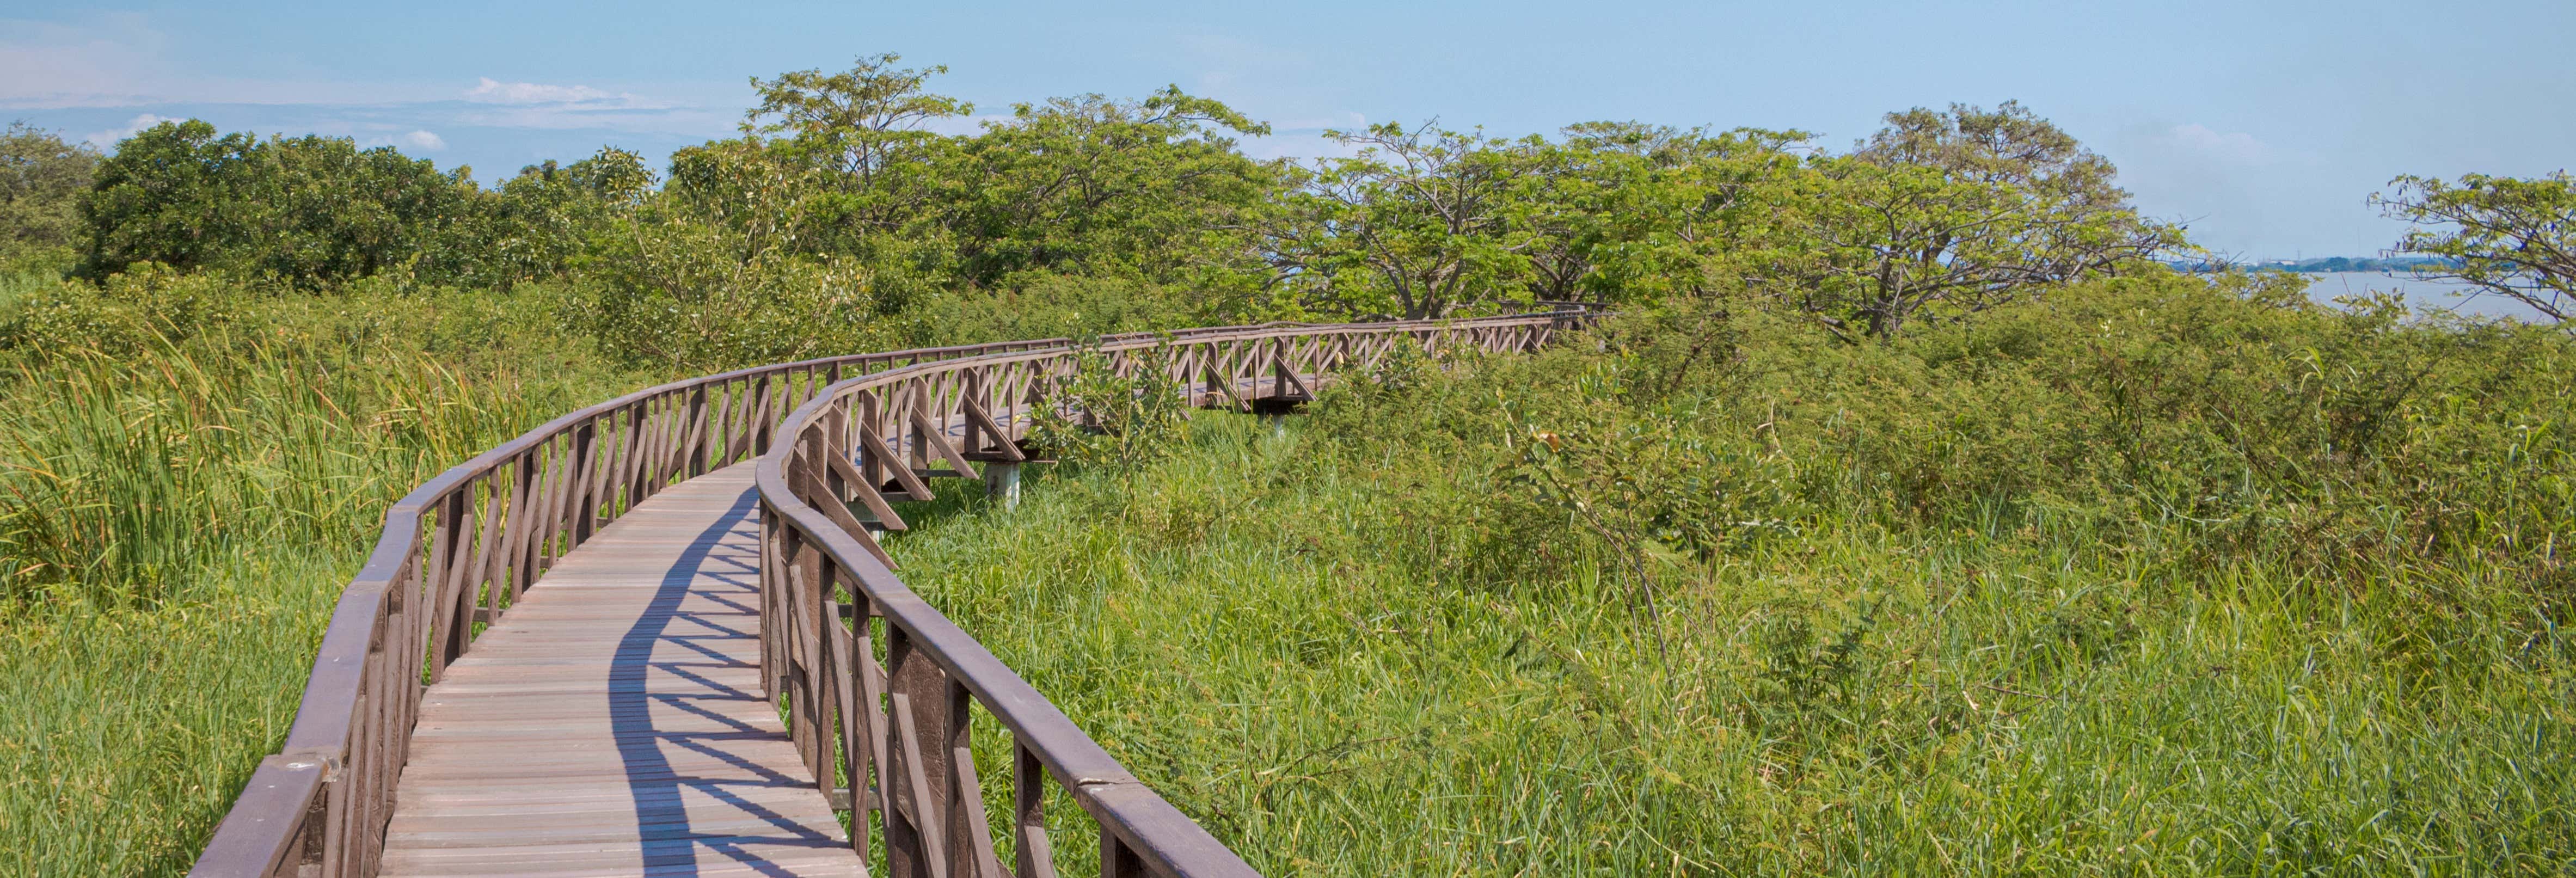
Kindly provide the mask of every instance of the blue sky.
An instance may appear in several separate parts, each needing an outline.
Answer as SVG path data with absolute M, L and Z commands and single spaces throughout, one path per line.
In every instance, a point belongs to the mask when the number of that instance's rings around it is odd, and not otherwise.
M 785 4 L 459 2 L 399 5 L 286 2 L 117 6 L 13 0 L 0 8 L 0 114 L 107 143 L 151 119 L 199 116 L 227 129 L 344 135 L 475 171 L 487 183 L 541 158 L 581 158 L 607 142 L 652 154 L 731 133 L 749 97 L 747 77 L 803 68 L 843 68 L 858 53 L 903 52 L 908 63 L 949 65 L 936 87 L 1000 114 L 1013 102 L 1089 92 L 1132 97 L 1167 84 L 1226 100 L 1281 132 L 1246 148 L 1260 155 L 1310 155 L 1328 149 L 1322 129 L 1428 118 L 1515 136 L 1591 119 L 1806 129 L 1837 148 L 1867 135 L 1890 109 L 2019 99 L 2115 161 L 2143 210 L 2189 223 L 2202 244 L 2247 258 L 2373 254 L 2401 231 L 2364 202 L 2394 174 L 2543 173 L 2576 164 L 2576 2 L 2558 0 L 2428 3 L 2157 3 L 2095 8 L 2081 3 L 1533 3 Z

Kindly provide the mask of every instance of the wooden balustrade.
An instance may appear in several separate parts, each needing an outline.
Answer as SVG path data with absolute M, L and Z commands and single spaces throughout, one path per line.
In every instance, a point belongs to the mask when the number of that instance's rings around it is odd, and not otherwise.
M 764 676 L 788 712 L 791 734 L 821 790 L 857 813 L 852 843 L 865 856 L 871 819 L 884 830 L 886 863 L 896 876 L 1033 877 L 1055 874 L 1042 809 L 1051 782 L 1096 822 L 1104 875 L 1253 875 L 1234 854 L 1136 780 L 1016 674 L 900 583 L 870 530 L 906 527 L 893 502 L 930 499 L 933 477 L 975 477 L 974 463 L 1018 463 L 1019 442 L 1088 349 L 1124 376 L 1155 365 L 1194 402 L 1246 410 L 1261 400 L 1304 400 L 1335 374 L 1373 366 L 1400 344 L 1526 351 L 1582 316 L 1564 313 L 1442 322 L 1237 327 L 1107 337 L 1091 347 L 1053 339 L 830 358 L 742 370 L 650 388 L 566 415 L 443 473 L 394 503 L 373 554 L 344 592 L 325 633 L 299 711 L 280 752 L 261 762 L 191 873 L 203 876 L 373 876 L 423 691 L 551 565 L 629 509 L 671 484 L 755 457 L 763 539 L 760 613 Z M 1010 868 L 1002 867 L 970 746 L 969 704 L 978 704 L 1011 734 Z

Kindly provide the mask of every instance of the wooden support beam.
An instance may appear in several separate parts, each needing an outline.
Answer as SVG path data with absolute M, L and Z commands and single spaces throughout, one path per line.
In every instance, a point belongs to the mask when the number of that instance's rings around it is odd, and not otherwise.
M 1276 377 L 1284 386 L 1293 386 L 1297 394 L 1308 400 L 1315 399 L 1315 393 L 1287 362 L 1283 357 L 1275 362 Z M 1287 395 L 1282 391 L 1281 396 Z
M 910 467 L 898 463 L 884 467 L 907 496 L 907 500 L 926 501 L 933 499 L 935 495 L 923 481 L 913 473 Z M 860 427 L 862 446 L 874 461 L 878 456 L 891 454 L 888 446 L 869 421 L 862 419 Z
M 959 477 L 973 478 L 977 476 L 972 464 L 947 438 L 943 429 L 929 419 L 923 410 L 917 407 L 910 413 L 917 433 L 937 456 L 949 463 Z
M 834 472 L 840 474 L 853 490 L 859 502 L 871 511 L 882 528 L 895 531 L 907 530 L 908 526 L 893 509 L 874 483 L 859 472 L 844 455 L 828 455 L 829 464 Z M 836 498 L 825 506 L 843 506 L 846 512 L 846 505 Z

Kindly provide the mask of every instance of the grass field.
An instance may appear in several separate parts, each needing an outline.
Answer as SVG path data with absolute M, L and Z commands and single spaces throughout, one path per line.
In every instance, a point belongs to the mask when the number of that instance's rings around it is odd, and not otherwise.
M 257 761 L 284 737 L 330 607 L 371 544 L 387 503 L 436 472 L 558 414 L 615 394 L 643 379 L 598 366 L 579 346 L 550 344 L 517 332 L 534 302 L 480 297 L 227 301 L 240 314 L 203 323 L 187 338 L 146 340 L 119 310 L 88 314 L 89 330 L 45 349 L 15 348 L 0 369 L 0 597 L 0 840 L 0 875 L 162 875 L 183 873 Z
M 2576 780 L 2563 757 L 2576 740 L 2561 636 L 2532 637 L 2507 583 L 2437 576 L 2346 595 L 2320 595 L 2278 575 L 2247 569 L 2186 590 L 2142 564 L 2066 547 L 2024 547 L 1988 534 L 1833 534 L 1718 565 L 1664 608 L 1672 657 L 1660 661 L 1598 569 L 1500 591 L 1469 587 L 1408 562 L 1386 532 L 1388 473 L 1319 456 L 1302 428 L 1281 439 L 1242 424 L 1207 427 L 1181 456 L 1140 472 L 1035 481 L 1023 508 L 946 518 L 897 543 L 906 576 L 1137 771 L 1268 874 L 2010 873 L 2015 874 L 2558 874 L 2576 866 Z M 2423 599 L 2489 595 L 2428 614 Z
M 2175 323 L 2101 333 L 2082 312 L 1966 369 L 1954 336 L 1878 351 L 1741 340 L 1738 355 L 1654 393 L 1688 357 L 1670 333 L 1410 383 L 1411 390 L 1338 394 L 1278 436 L 1246 419 L 1207 417 L 1160 463 L 1053 474 L 1013 513 L 969 502 L 893 542 L 905 576 L 1158 788 L 1268 874 L 2562 874 L 2576 869 L 2576 654 L 2563 626 L 2576 601 L 2557 546 L 2568 537 L 2567 340 L 2548 332 L 2473 339 L 2475 333 L 2196 298 L 2166 303 Z M 2052 459 L 2050 429 L 2129 417 L 2104 401 L 2163 406 L 2164 430 L 2133 467 L 2105 434 Z M 2334 400 L 2399 360 L 2431 369 L 2386 408 L 2391 434 L 2357 444 Z M 2134 355 L 2116 359 L 2153 392 L 2025 379 L 2108 368 L 2057 346 L 2061 330 Z M 2203 382 L 2195 403 L 2155 375 L 2208 375 L 2194 353 L 2230 356 L 2247 396 Z M 2269 484 L 2246 468 L 2304 469 L 2299 484 Z M 2265 386 L 2273 373 L 2312 376 L 2301 395 Z M 2258 323 L 2208 324 L 2190 319 L 2199 306 Z
M 2576 536 L 2576 438 L 2569 434 L 2576 346 L 2555 330 L 2428 325 L 2287 304 L 2263 291 L 2169 281 L 2108 286 L 1888 344 L 1849 345 L 1773 314 L 1690 306 L 1640 313 L 1591 339 L 1537 357 L 1398 364 L 1273 430 L 1251 419 L 1203 414 L 1178 435 L 1035 476 L 1016 511 L 952 491 L 891 543 L 908 582 L 978 636 L 1138 773 L 1268 874 L 2561 874 L 2576 870 L 2576 649 L 2564 632 L 2576 595 L 2560 546 Z M 394 496 L 437 471 L 544 419 L 646 382 L 528 328 L 540 300 L 434 297 L 253 303 L 178 340 L 151 340 L 117 308 L 57 310 L 53 332 L 93 331 L 114 350 L 12 350 L 0 394 L 0 557 L 8 574 L 0 658 L 0 874 L 178 874 L 253 765 L 283 734 L 324 616 Z M 1069 875 L 1086 847 L 1063 835 Z

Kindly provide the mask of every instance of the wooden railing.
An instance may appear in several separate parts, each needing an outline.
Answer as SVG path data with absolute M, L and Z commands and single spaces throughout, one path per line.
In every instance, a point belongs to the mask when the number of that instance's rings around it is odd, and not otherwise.
M 970 699 L 1013 733 L 1013 874 L 1025 878 L 1054 875 L 1043 819 L 1044 783 L 1058 784 L 1099 825 L 1104 875 L 1253 875 L 1235 855 L 1137 781 L 1009 668 L 898 582 L 870 530 L 904 528 L 890 501 L 929 498 L 926 477 L 975 475 L 972 460 L 1014 467 L 1023 455 L 1015 444 L 1089 349 L 1125 375 L 1140 368 L 1145 350 L 1198 402 L 1248 408 L 1257 400 L 1301 400 L 1336 372 L 1374 364 L 1399 344 L 1526 350 L 1580 316 L 1563 313 L 1442 322 L 1235 327 L 1107 337 L 1091 347 L 1054 339 L 847 356 L 748 369 L 649 388 L 560 418 L 441 474 L 393 504 L 375 550 L 336 606 L 285 745 L 261 762 L 192 871 L 192 876 L 374 876 L 422 693 L 548 566 L 635 505 L 670 484 L 756 456 L 761 509 L 763 664 L 773 697 L 785 696 L 792 734 L 819 785 L 858 815 L 852 842 L 865 856 L 871 818 L 881 823 L 895 876 L 1002 878 L 967 737 Z

